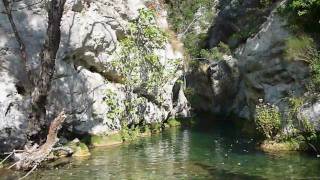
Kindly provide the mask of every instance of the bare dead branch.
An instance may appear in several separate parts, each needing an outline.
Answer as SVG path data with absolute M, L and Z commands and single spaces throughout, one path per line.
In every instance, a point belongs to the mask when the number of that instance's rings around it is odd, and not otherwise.
M 1 161 L 0 164 L 2 164 L 14 154 L 14 152 L 11 152 L 8 156 Z
M 39 147 L 35 146 L 34 147 L 30 148 L 25 147 L 25 151 L 21 153 L 14 153 L 14 159 L 16 159 L 15 163 L 9 167 L 9 169 L 15 166 L 17 170 L 32 170 L 35 166 L 39 166 L 43 161 L 47 160 L 49 154 L 55 149 L 53 148 L 58 141 L 57 135 L 59 130 L 61 127 L 67 116 L 63 110 L 52 122 L 50 126 L 46 141 L 44 144 Z
M 35 165 L 26 175 L 21 178 L 18 179 L 21 180 L 27 177 L 36 169 L 38 165 Z

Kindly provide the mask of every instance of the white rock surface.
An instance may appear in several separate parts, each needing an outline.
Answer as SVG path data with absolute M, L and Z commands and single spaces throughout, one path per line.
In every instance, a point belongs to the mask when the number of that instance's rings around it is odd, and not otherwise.
M 144 0 L 99 0 L 91 1 L 90 5 L 80 0 L 67 0 L 61 28 L 62 30 L 61 45 L 57 56 L 56 71 L 48 104 L 48 123 L 62 108 L 76 113 L 68 119 L 69 130 L 79 133 L 100 134 L 106 134 L 121 129 L 120 120 L 125 120 L 130 123 L 141 119 L 149 123 L 163 121 L 173 109 L 172 90 L 176 81 L 182 74 L 181 69 L 159 90 L 157 96 L 161 96 L 164 100 L 164 104 L 160 106 L 142 98 L 141 102 L 135 105 L 136 113 L 127 117 L 108 118 L 109 108 L 105 103 L 106 93 L 109 89 L 116 94 L 117 106 L 123 109 L 126 98 L 138 99 L 138 95 L 128 93 L 122 85 L 107 80 L 103 74 L 106 70 L 119 41 L 124 36 L 128 22 L 138 16 L 138 9 L 144 7 Z M 16 84 L 25 80 L 23 69 L 19 56 L 17 44 L 5 14 L 0 14 L 0 92 L 0 143 L 4 143 L 7 137 L 18 137 L 23 140 L 22 136 L 27 126 L 26 122 L 28 102 L 28 96 L 17 92 Z M 39 65 L 38 56 L 46 33 L 46 13 L 43 3 L 14 12 L 15 21 L 27 47 L 29 64 L 35 70 Z M 161 62 L 166 65 L 164 69 L 168 70 L 178 68 L 170 65 L 169 60 L 183 58 L 182 52 L 176 51 L 168 43 L 165 48 L 159 51 Z M 14 8 L 18 9 L 35 2 L 35 0 L 20 1 Z M 167 28 L 166 16 L 160 16 L 159 21 L 159 26 L 165 29 Z M 0 6 L 0 11 L 3 11 L 3 6 Z M 11 141 L 11 145 L 18 145 Z

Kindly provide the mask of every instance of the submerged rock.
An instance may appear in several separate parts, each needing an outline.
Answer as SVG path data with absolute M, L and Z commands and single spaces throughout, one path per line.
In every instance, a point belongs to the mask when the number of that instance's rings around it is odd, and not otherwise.
M 77 139 L 72 140 L 74 141 L 69 142 L 66 146 L 66 147 L 71 148 L 73 152 L 72 156 L 75 157 L 83 157 L 90 156 L 91 154 L 88 147 L 87 146 L 87 145 L 82 142 L 81 142 Z
M 97 147 L 102 147 L 109 146 L 118 145 L 123 143 L 123 140 L 120 134 L 121 133 L 114 133 L 116 134 L 111 134 L 106 136 L 102 136 L 94 135 L 87 138 L 89 138 L 89 142 L 92 146 Z

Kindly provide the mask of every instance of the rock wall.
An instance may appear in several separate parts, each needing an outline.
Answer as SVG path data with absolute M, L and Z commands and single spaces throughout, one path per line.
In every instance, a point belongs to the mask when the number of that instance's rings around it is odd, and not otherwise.
M 248 120 L 254 120 L 255 108 L 261 98 L 265 100 L 264 101 L 278 106 L 282 111 L 286 111 L 289 105 L 287 101 L 289 97 L 302 97 L 306 91 L 306 87 L 310 77 L 310 70 L 306 63 L 299 61 L 290 61 L 286 59 L 284 55 L 286 47 L 285 43 L 288 38 L 295 36 L 287 27 L 287 19 L 281 16 L 277 12 L 277 7 L 286 1 L 277 1 L 269 8 L 261 9 L 258 1 L 253 0 L 242 3 L 236 0 L 231 1 L 221 1 L 221 9 L 209 33 L 208 47 L 215 47 L 221 41 L 228 43 L 233 49 L 233 55 L 234 63 L 229 63 L 225 64 L 227 68 L 214 64 L 214 71 L 211 64 L 208 68 L 209 84 L 213 84 L 211 96 L 212 105 L 210 109 L 218 109 L 218 113 L 227 115 L 232 114 Z M 301 111 L 316 127 L 319 126 L 314 123 L 319 116 L 313 109 L 317 107 L 317 103 L 308 103 L 302 107 Z M 240 37 L 241 33 L 251 31 L 250 36 L 244 37 L 244 41 L 240 39 L 235 40 L 234 37 Z M 227 90 L 238 86 L 235 97 L 229 94 Z M 253 20 L 247 17 L 258 16 Z M 239 78 L 231 78 L 238 76 L 235 72 L 239 73 Z M 214 92 L 219 91 L 224 93 L 218 94 Z M 230 74 L 230 67 L 234 71 Z M 221 108 L 224 104 L 230 104 L 228 105 Z M 245 24 L 243 27 L 239 24 Z M 224 75 L 229 78 L 223 78 Z M 219 99 L 223 99 L 222 103 Z
M 119 75 L 110 69 L 110 63 L 113 59 L 120 40 L 124 38 L 128 27 L 128 22 L 138 17 L 138 9 L 145 7 L 145 2 L 141 0 L 99 0 L 87 2 L 80 0 L 67 0 L 61 28 L 62 30 L 61 45 L 57 56 L 56 69 L 47 107 L 47 124 L 63 109 L 74 113 L 67 121 L 68 130 L 75 133 L 96 134 L 107 134 L 121 129 L 121 120 L 130 123 L 138 123 L 143 120 L 147 123 L 164 121 L 169 115 L 174 117 L 175 113 L 187 111 L 184 95 L 180 94 L 178 99 L 173 100 L 173 88 L 177 81 L 184 72 L 179 65 L 174 66 L 169 61 L 180 59 L 182 64 L 183 52 L 175 50 L 169 42 L 158 53 L 164 69 L 174 69 L 175 73 L 164 86 L 157 90 L 157 94 L 150 95 L 163 98 L 163 103 L 160 105 L 151 101 L 147 98 L 127 90 L 125 86 L 119 82 Z M 23 144 L 25 140 L 24 133 L 27 127 L 27 116 L 29 109 L 30 97 L 23 88 L 25 77 L 19 55 L 17 44 L 5 14 L 0 14 L 0 91 L 0 144 L 1 150 L 16 147 Z M 47 26 L 45 4 L 31 0 L 16 3 L 13 8 L 19 10 L 13 12 L 16 24 L 27 47 L 29 66 L 36 72 L 39 64 L 39 53 L 43 43 Z M 160 9 L 157 17 L 159 28 L 168 29 L 165 10 Z M 111 107 L 117 107 L 117 111 L 124 111 L 127 100 L 134 102 L 131 112 L 124 116 L 118 116 Z M 2 12 L 4 6 L 0 6 Z M 35 3 L 32 7 L 27 6 Z

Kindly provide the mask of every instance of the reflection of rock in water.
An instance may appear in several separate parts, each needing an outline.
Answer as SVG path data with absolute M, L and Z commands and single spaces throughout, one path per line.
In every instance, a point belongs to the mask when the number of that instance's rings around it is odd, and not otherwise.
M 258 176 L 250 175 L 242 173 L 237 172 L 233 172 L 226 170 L 222 168 L 219 168 L 201 163 L 199 162 L 193 162 L 195 163 L 190 163 L 191 168 L 190 169 L 196 170 L 200 172 L 206 171 L 208 174 L 208 178 L 219 179 L 238 180 L 260 180 L 265 179 L 265 178 Z

